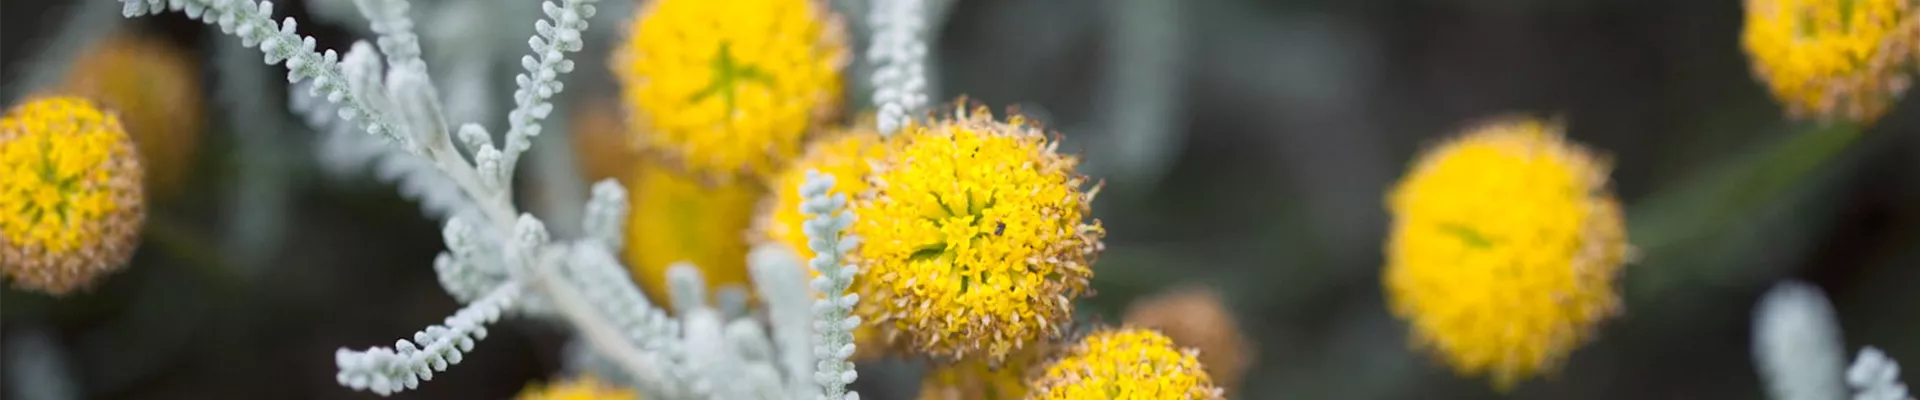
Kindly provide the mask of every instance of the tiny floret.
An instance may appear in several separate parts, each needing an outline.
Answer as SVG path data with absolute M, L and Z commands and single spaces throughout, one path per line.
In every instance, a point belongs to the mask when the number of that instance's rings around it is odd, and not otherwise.
M 1745 0 L 1745 24 L 1741 39 L 1742 46 L 1751 59 L 1753 74 L 1766 85 L 1774 97 L 1795 117 L 1825 120 L 1841 119 L 1870 124 L 1886 112 L 1911 84 L 1910 70 L 1920 44 L 1920 20 L 1914 17 L 1909 0 Z
M 1621 306 L 1613 283 L 1629 252 L 1618 204 L 1607 187 L 1607 163 L 1565 140 L 1558 126 L 1532 119 L 1505 119 L 1486 124 L 1432 150 L 1419 159 L 1386 200 L 1393 216 L 1383 279 L 1392 313 L 1410 322 L 1414 345 L 1435 352 L 1462 375 L 1489 375 L 1496 387 L 1504 390 L 1529 377 L 1554 369 L 1579 345 L 1588 340 L 1598 324 L 1619 312 Z
M 645 5 L 636 18 L 628 41 L 613 59 L 612 68 L 619 79 L 632 126 L 630 130 L 642 149 L 675 161 L 691 173 L 724 182 L 742 174 L 764 177 L 799 154 L 803 137 L 838 113 L 841 94 L 841 68 L 847 63 L 848 52 L 840 22 L 823 1 L 812 0 L 660 0 Z
M 1059 359 L 1050 364 L 1032 385 L 1030 399 L 1065 400 L 1127 399 L 1158 400 L 1175 400 L 1222 399 L 1223 395 L 1191 351 L 1177 348 L 1172 340 L 1153 330 L 1130 328 L 1096 332 L 1084 338 Z
M 0 200 L 0 263 L 0 267 L 17 287 L 59 295 L 91 285 L 94 281 L 122 267 L 133 253 L 145 215 L 141 163 L 128 135 L 115 116 L 78 97 L 44 97 L 31 99 L 7 112 L 0 122 Z
M 895 330 L 911 351 L 948 359 L 981 358 L 996 364 L 1026 344 L 1058 338 L 1072 311 L 1071 302 L 1085 292 L 1104 231 L 1098 221 L 1087 221 L 1093 193 L 1083 189 L 1087 179 L 1073 171 L 1078 159 L 1055 153 L 1056 144 L 1019 116 L 1002 123 L 982 108 L 969 112 L 961 107 L 950 119 L 908 127 L 890 140 L 887 157 L 875 167 L 869 193 L 856 203 L 854 233 L 865 240 L 854 253 L 862 274 L 861 295 L 881 307 L 866 316 L 884 330 Z

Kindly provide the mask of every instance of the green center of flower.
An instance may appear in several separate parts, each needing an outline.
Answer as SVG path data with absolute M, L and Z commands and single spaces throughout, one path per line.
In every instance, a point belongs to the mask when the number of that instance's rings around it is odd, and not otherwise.
M 729 43 L 722 43 L 710 66 L 713 78 L 706 87 L 689 97 L 689 102 L 696 103 L 716 95 L 721 96 L 729 115 L 737 111 L 735 90 L 737 87 L 752 81 L 772 88 L 775 78 L 758 67 L 737 61 L 731 54 Z

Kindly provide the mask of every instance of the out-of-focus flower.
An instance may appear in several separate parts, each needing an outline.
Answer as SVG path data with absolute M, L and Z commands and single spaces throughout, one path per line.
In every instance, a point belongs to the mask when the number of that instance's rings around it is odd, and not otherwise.
M 691 262 L 700 270 L 711 294 L 719 293 L 718 289 L 727 285 L 744 285 L 749 281 L 745 261 L 748 251 L 747 235 L 757 203 L 764 191 L 755 181 L 737 181 L 715 185 L 647 160 L 636 164 L 631 193 L 626 252 L 630 270 L 649 298 L 656 304 L 668 304 L 666 270 L 678 262 Z
M 1223 394 L 1191 351 L 1177 348 L 1172 340 L 1152 330 L 1129 328 L 1092 333 L 1074 346 L 1061 358 L 1050 364 L 1032 385 L 1030 399 L 1067 400 L 1128 399 L 1182 400 L 1223 399 Z
M 810 130 L 824 125 L 838 113 L 841 100 L 841 70 L 849 59 L 841 22 L 825 3 L 812 0 L 659 0 L 648 3 L 637 16 L 628 42 L 616 55 L 611 66 L 623 85 L 623 94 L 633 125 L 631 131 L 643 148 L 710 180 L 727 181 L 742 173 L 764 177 L 800 153 L 802 140 Z
M 572 141 L 581 175 L 589 183 L 611 178 L 630 186 L 634 168 L 642 159 L 639 151 L 626 138 L 626 130 L 617 101 L 603 98 L 594 98 L 585 101 L 574 108 L 569 126 L 572 131 Z
M 1532 119 L 1502 119 L 1481 126 L 1426 153 L 1395 188 L 1386 202 L 1394 217 L 1383 280 L 1392 312 L 1410 322 L 1415 345 L 1434 351 L 1462 375 L 1490 375 L 1493 385 L 1504 390 L 1540 372 L 1556 368 L 1576 347 L 1589 340 L 1595 327 L 1621 309 L 1613 283 L 1629 252 L 1619 205 L 1607 187 L 1607 163 L 1563 139 L 1559 126 Z
M 784 244 L 798 253 L 805 260 L 810 260 L 816 255 L 807 243 L 802 226 L 808 217 L 799 210 L 803 200 L 798 192 L 810 169 L 834 176 L 836 184 L 830 192 L 855 198 L 870 189 L 867 183 L 872 164 L 878 162 L 885 153 L 881 138 L 869 123 L 837 130 L 828 136 L 810 143 L 804 155 L 773 176 L 768 185 L 775 191 L 763 202 L 753 230 L 755 240 L 769 240 Z M 885 338 L 874 324 L 868 323 L 855 328 L 856 360 L 871 359 L 891 353 L 899 345 Z M 856 307 L 867 309 L 878 307 L 875 302 L 860 302 Z M 853 284 L 855 293 L 867 280 L 858 278 Z M 818 272 L 808 268 L 809 276 L 817 276 Z
M 1826 120 L 1844 119 L 1871 125 L 1912 85 L 1910 74 L 1920 41 L 1920 19 L 1914 18 L 1910 0 L 1746 0 L 1744 29 L 1740 41 L 1751 60 L 1754 73 L 1793 116 Z
M 1023 399 L 1028 397 L 1027 386 L 1032 374 L 1038 371 L 1051 346 L 1042 343 L 1028 346 L 1017 352 L 997 368 L 984 361 L 968 361 L 936 366 L 923 377 L 919 400 L 966 400 Z
M 1179 346 L 1197 349 L 1199 359 L 1218 386 L 1230 392 L 1236 388 L 1252 360 L 1249 356 L 1253 346 L 1242 334 L 1238 324 L 1218 292 L 1208 287 L 1193 286 L 1179 288 L 1153 297 L 1137 301 L 1130 305 L 1123 318 L 1124 325 L 1159 330 Z
M 606 384 L 591 376 L 586 376 L 544 386 L 529 385 L 515 399 L 520 400 L 639 400 L 640 396 L 633 389 Z
M 1093 257 L 1099 252 L 1104 231 L 1097 221 L 1087 222 L 1092 194 L 1083 190 L 1087 179 L 1073 171 L 1078 159 L 1054 152 L 1057 145 L 1019 116 L 999 123 L 987 111 L 959 108 L 952 117 L 926 126 L 909 126 L 891 139 L 885 160 L 875 166 L 873 189 L 853 207 L 858 218 L 852 231 L 863 240 L 853 254 L 866 283 L 857 285 L 864 302 L 880 305 L 863 316 L 888 334 L 898 334 L 910 351 L 954 360 L 976 358 L 997 364 L 1027 344 L 1056 339 L 1071 316 L 1072 302 L 1087 290 Z
M 17 287 L 59 295 L 85 287 L 122 267 L 132 255 L 146 214 L 142 182 L 144 172 L 138 155 L 116 116 L 79 97 L 37 97 L 11 109 L 0 120 L 0 218 L 0 268 Z
M 152 197 L 166 198 L 179 193 L 194 164 L 194 156 L 204 127 L 202 86 L 197 62 L 182 50 L 166 41 L 130 33 L 120 33 L 101 40 L 80 56 L 57 91 L 62 94 L 84 97 L 119 117 L 139 152 L 146 174 L 146 189 Z M 272 132 L 257 132 L 251 134 L 276 134 Z

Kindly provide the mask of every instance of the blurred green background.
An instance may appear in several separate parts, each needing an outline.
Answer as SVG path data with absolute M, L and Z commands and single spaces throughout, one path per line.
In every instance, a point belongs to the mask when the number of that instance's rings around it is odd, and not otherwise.
M 1066 134 L 1066 146 L 1087 156 L 1086 173 L 1108 181 L 1094 208 L 1110 231 L 1096 270 L 1097 296 L 1080 302 L 1087 321 L 1116 321 L 1129 302 L 1177 284 L 1202 283 L 1221 289 L 1259 356 L 1239 396 L 1250 399 L 1470 399 L 1503 397 L 1479 379 L 1463 378 L 1407 345 L 1407 328 L 1386 311 L 1379 278 L 1387 219 L 1381 197 L 1418 151 L 1481 119 L 1515 112 L 1562 119 L 1572 139 L 1611 155 L 1615 191 L 1627 206 L 1631 237 L 1643 254 L 1620 278 L 1627 309 L 1553 376 L 1533 379 L 1504 397 L 1527 399 L 1746 399 L 1762 397 L 1749 350 L 1752 305 L 1762 290 L 1782 279 L 1803 279 L 1824 288 L 1837 306 L 1849 353 L 1870 344 L 1920 369 L 1920 105 L 1905 101 L 1856 140 L 1788 121 L 1753 78 L 1738 43 L 1742 5 L 1736 1 L 1570 0 L 1295 0 L 956 0 L 944 2 L 933 48 L 936 100 L 963 94 L 998 109 L 1014 106 Z M 49 340 L 83 399 L 225 399 L 374 398 L 334 384 L 333 350 L 382 345 L 441 319 L 458 307 L 436 282 L 431 259 L 443 247 L 436 221 L 377 180 L 328 178 L 310 150 L 314 132 L 292 114 L 255 116 L 274 125 L 238 127 L 215 96 L 218 48 L 236 44 L 177 13 L 128 21 L 123 28 L 169 37 L 204 61 L 209 120 L 187 195 L 154 204 L 135 263 L 88 294 L 60 299 L 8 290 L 0 298 L 0 353 L 17 360 L 22 336 Z M 514 319 L 498 327 L 461 365 L 402 398 L 504 398 L 560 369 L 566 334 L 546 323 Z M 82 1 L 0 0 L 0 86 L 28 87 L 39 56 Z M 500 1 L 500 34 L 471 37 L 475 47 L 497 46 L 499 111 L 480 122 L 500 126 L 513 63 L 531 31 L 533 1 Z M 235 256 L 226 242 L 245 216 L 239 201 L 284 195 L 272 248 L 255 258 Z M 597 24 L 566 99 L 613 97 L 603 58 L 621 28 Z M 318 16 L 301 0 L 277 4 L 325 48 L 346 49 L 364 23 Z M 917 371 L 866 368 L 859 386 L 868 399 L 909 398 Z M 250 49 L 263 98 L 285 100 L 284 69 L 262 65 Z M 269 166 L 281 172 L 266 192 L 237 191 L 245 171 Z M 281 148 L 267 157 L 239 152 L 241 135 L 271 135 Z M 34 384 L 38 375 L 9 360 L 0 389 Z M 624 21 L 631 6 L 607 4 L 604 21 Z M 852 77 L 849 93 L 862 102 L 864 77 Z M 858 24 L 863 1 L 840 1 Z M 523 205 L 552 202 L 539 193 L 521 193 Z

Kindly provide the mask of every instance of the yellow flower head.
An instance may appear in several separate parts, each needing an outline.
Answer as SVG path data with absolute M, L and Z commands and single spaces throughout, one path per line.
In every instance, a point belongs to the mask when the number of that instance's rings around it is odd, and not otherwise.
M 563 382 L 548 385 L 544 387 L 529 385 L 515 398 L 518 400 L 639 400 L 640 396 L 631 389 L 608 384 L 590 376 L 585 376 Z
M 147 170 L 147 188 L 153 196 L 167 197 L 180 192 L 184 181 L 194 162 L 193 157 L 204 124 L 201 85 L 197 63 L 180 49 L 163 40 L 121 32 L 96 44 L 78 59 L 59 89 L 61 93 L 84 97 L 117 114 L 124 123 Z
M 1043 342 L 1028 346 L 1015 353 L 1001 366 L 997 368 L 984 361 L 966 361 L 936 366 L 923 377 L 919 400 L 1006 400 L 1023 399 L 1028 396 L 1028 382 L 1052 349 Z
M 1213 384 L 1211 379 L 1191 351 L 1176 348 L 1172 340 L 1155 331 L 1144 329 L 1122 329 L 1097 332 L 1086 337 L 1065 355 L 1046 368 L 1042 376 L 1032 384 L 1032 398 L 1054 400 L 1094 400 L 1117 399 L 1169 400 L 1223 399 L 1222 391 Z
M 1392 312 L 1410 322 L 1415 345 L 1433 350 L 1462 375 L 1490 375 L 1495 386 L 1503 390 L 1542 371 L 1550 371 L 1589 337 L 1597 325 L 1620 310 L 1613 282 L 1628 254 L 1620 208 L 1607 187 L 1608 164 L 1563 139 L 1559 127 L 1531 119 L 1508 119 L 1482 125 L 1466 135 L 1431 150 L 1415 164 L 1386 201 L 1394 217 L 1383 280 Z
M 851 231 L 863 240 L 853 257 L 861 269 L 861 303 L 878 304 L 877 315 L 862 315 L 884 329 L 895 329 L 910 351 L 954 359 L 981 356 L 996 364 L 1025 344 L 1060 337 L 1061 326 L 1070 319 L 1072 301 L 1084 292 L 1093 274 L 1090 265 L 1105 232 L 1097 221 L 1086 223 L 1092 193 L 1082 191 L 1087 180 L 1073 171 L 1078 159 L 1055 153 L 1056 145 L 1018 116 L 999 123 L 983 108 L 968 114 L 963 107 L 951 119 L 906 127 L 890 140 L 887 157 L 874 167 L 873 189 L 852 207 L 857 220 Z
M 131 256 L 145 215 L 141 164 L 130 140 L 116 117 L 77 97 L 44 97 L 32 99 L 8 111 L 0 121 L 0 218 L 0 268 L 18 287 L 60 295 L 85 286 L 123 266 Z
M 747 235 L 757 203 L 764 191 L 756 182 L 742 181 L 713 185 L 646 160 L 636 164 L 633 189 L 631 190 L 626 252 L 630 270 L 654 304 L 668 304 L 666 270 L 677 262 L 691 262 L 701 271 L 711 296 L 720 287 L 728 285 L 744 285 L 749 281 L 745 261 L 748 251 Z
M 1869 124 L 1884 113 L 1912 82 L 1908 75 L 1920 39 L 1920 21 L 1912 16 L 1910 0 L 1746 0 L 1744 29 L 1741 41 L 1752 62 L 1753 73 L 1767 85 L 1773 95 L 1793 116 L 1826 119 L 1843 118 Z
M 1123 319 L 1125 325 L 1156 330 L 1171 338 L 1177 346 L 1197 348 L 1199 359 L 1218 386 L 1230 392 L 1237 386 L 1252 360 L 1249 356 L 1253 346 L 1242 334 L 1238 324 L 1219 293 L 1211 288 L 1194 286 L 1180 288 L 1133 303 L 1128 308 Z
M 837 113 L 841 95 L 841 69 L 849 58 L 840 22 L 825 4 L 816 0 L 661 0 L 651 2 L 639 14 L 628 42 L 613 59 L 613 69 L 623 85 L 623 93 L 637 139 L 643 148 L 679 162 L 690 172 L 725 182 L 741 172 L 763 177 L 798 155 L 804 135 Z

